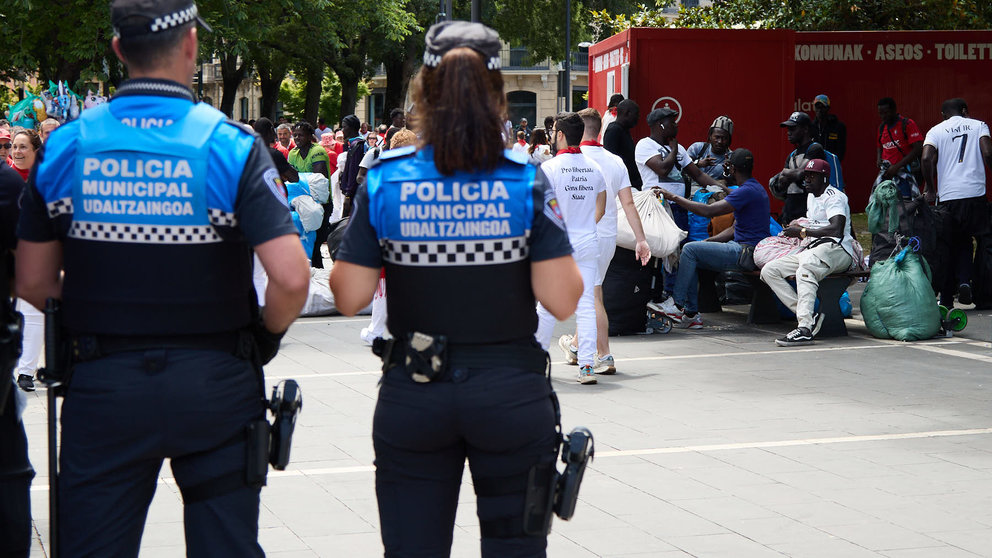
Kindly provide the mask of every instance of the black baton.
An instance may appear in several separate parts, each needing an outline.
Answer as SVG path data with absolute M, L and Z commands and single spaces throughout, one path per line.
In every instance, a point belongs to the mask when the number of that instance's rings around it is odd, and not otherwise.
M 60 301 L 53 298 L 47 298 L 43 312 L 45 316 L 45 367 L 38 371 L 38 377 L 46 385 L 47 391 L 48 421 L 48 463 L 49 485 L 49 521 L 50 527 L 49 558 L 59 558 L 58 515 L 58 467 L 57 390 L 61 388 L 65 373 L 60 357 L 61 345 Z

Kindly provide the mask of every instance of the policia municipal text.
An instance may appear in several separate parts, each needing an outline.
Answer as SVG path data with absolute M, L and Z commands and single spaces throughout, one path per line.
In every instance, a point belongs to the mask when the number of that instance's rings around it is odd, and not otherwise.
M 63 557 L 137 557 L 143 526 L 163 458 L 168 458 L 184 500 L 187 555 L 191 557 L 263 556 L 257 537 L 260 486 L 264 484 L 266 459 L 248 459 L 267 451 L 261 366 L 276 354 L 281 337 L 302 308 L 309 280 L 308 268 L 272 158 L 261 141 L 206 105 L 195 104 L 190 90 L 197 54 L 197 9 L 189 0 L 116 0 L 110 8 L 115 35 L 111 46 L 131 75 L 110 103 L 92 109 L 54 131 L 29 178 L 20 216 L 16 282 L 18 295 L 39 309 L 50 299 L 61 299 L 64 340 L 71 352 L 69 379 L 64 378 L 57 543 Z M 85 181 L 149 180 L 122 176 L 122 169 L 171 169 L 176 188 L 84 188 Z M 268 274 L 265 311 L 259 317 L 251 278 L 253 249 Z M 152 205 L 179 201 L 183 212 L 106 212 L 98 209 L 136 203 Z M 136 122 L 157 122 L 155 127 L 133 127 Z
M 377 496 L 386 557 L 448 557 L 462 473 L 467 457 L 477 497 L 483 557 L 544 557 L 553 506 L 566 519 L 573 501 L 560 496 L 575 494 L 590 442 L 588 431 L 569 436 L 571 482 L 559 482 L 555 464 L 561 439 L 555 397 L 546 374 L 548 356 L 533 339 L 537 324 L 535 299 L 560 320 L 572 315 L 584 286 L 545 175 L 505 149 L 500 134 L 506 108 L 500 65 L 500 40 L 494 31 L 477 23 L 441 22 L 427 32 L 424 65 L 412 84 L 413 125 L 422 138 L 419 146 L 386 151 L 368 171 L 366 186 L 360 190 L 329 281 L 339 310 L 350 316 L 371 302 L 383 266 L 388 286 L 388 327 L 396 340 L 377 347 L 384 369 L 373 424 Z M 492 211 L 454 212 L 434 208 L 463 204 L 450 193 L 475 194 L 489 192 L 473 202 L 492 206 Z M 460 226 L 422 226 L 457 221 Z M 421 226 L 404 226 L 415 218 Z

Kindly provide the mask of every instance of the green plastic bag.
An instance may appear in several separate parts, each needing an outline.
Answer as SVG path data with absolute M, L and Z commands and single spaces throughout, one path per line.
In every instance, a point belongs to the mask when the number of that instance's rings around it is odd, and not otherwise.
M 937 334 L 940 328 L 940 316 L 930 278 L 930 270 L 925 260 L 906 247 L 895 257 L 879 262 L 872 266 L 870 279 L 861 298 L 860 307 L 865 324 L 870 333 L 877 338 L 911 341 L 930 338 Z

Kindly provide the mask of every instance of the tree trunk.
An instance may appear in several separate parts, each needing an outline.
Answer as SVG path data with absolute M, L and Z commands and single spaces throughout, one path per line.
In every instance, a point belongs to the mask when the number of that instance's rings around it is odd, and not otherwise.
M 220 106 L 220 110 L 229 117 L 233 118 L 234 108 L 237 93 L 237 89 L 245 78 L 251 66 L 251 61 L 242 58 L 240 66 L 238 64 L 238 55 L 233 53 L 225 53 L 221 50 L 222 90 L 222 98 Z
M 342 56 L 334 59 L 332 67 L 337 75 L 341 84 L 341 107 L 340 118 L 354 114 L 357 103 L 358 84 L 362 77 L 362 72 L 365 66 L 366 50 L 364 35 L 355 46 L 343 49 Z
M 316 126 L 318 114 L 320 98 L 322 91 L 322 85 L 324 74 L 324 65 L 322 61 L 312 61 L 306 69 L 306 78 L 304 114 L 304 119 Z
M 393 56 L 384 62 L 386 73 L 386 89 L 384 99 L 384 120 L 388 120 L 390 111 L 395 108 L 403 108 L 403 99 L 406 81 L 404 75 L 405 57 L 397 57 Z
M 261 100 L 261 117 L 265 117 L 275 122 L 277 117 L 277 111 L 278 95 L 281 84 L 287 73 L 287 66 L 284 59 L 273 55 L 266 58 L 263 54 L 256 53 L 256 64 L 260 80 Z

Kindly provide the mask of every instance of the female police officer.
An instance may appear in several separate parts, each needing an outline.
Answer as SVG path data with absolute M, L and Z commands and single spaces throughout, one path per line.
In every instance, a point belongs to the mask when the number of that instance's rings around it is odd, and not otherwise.
M 504 151 L 500 133 L 505 107 L 497 33 L 479 24 L 442 21 L 427 32 L 424 65 L 413 84 L 414 124 L 422 139 L 419 146 L 385 152 L 368 172 L 367 188 L 358 192 L 355 211 L 329 279 L 339 310 L 350 315 L 367 306 L 373 295 L 382 265 L 390 288 L 388 327 L 397 340 L 383 351 L 384 373 L 373 424 L 377 495 L 386 557 L 448 556 L 464 460 L 468 457 L 478 501 L 483 556 L 545 556 L 546 535 L 534 513 L 525 513 L 528 479 L 546 479 L 556 456 L 555 414 L 545 370 L 546 354 L 535 345 L 535 298 L 560 319 L 572 315 L 583 285 L 571 252 L 556 203 L 538 169 Z

